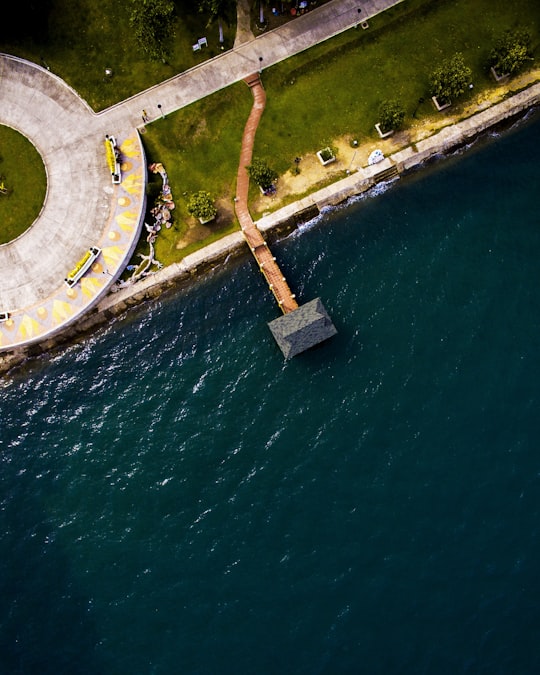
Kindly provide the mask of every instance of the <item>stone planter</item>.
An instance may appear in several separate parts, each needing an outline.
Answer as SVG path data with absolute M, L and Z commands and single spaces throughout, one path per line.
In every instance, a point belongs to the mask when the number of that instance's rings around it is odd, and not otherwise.
M 441 104 L 438 100 L 436 96 L 432 96 L 432 101 L 437 111 L 441 111 L 450 107 L 451 105 L 451 101 L 444 103 Z
M 500 82 L 505 80 L 509 77 L 509 73 L 500 74 L 496 71 L 494 67 L 490 67 L 490 71 L 493 77 L 496 82 Z
M 394 130 L 392 129 L 387 132 L 383 132 L 380 126 L 380 123 L 377 123 L 375 126 L 380 138 L 383 139 L 387 138 L 394 134 Z
M 201 225 L 204 225 L 209 223 L 215 220 L 215 216 L 210 216 L 212 217 L 206 218 L 199 217 L 198 219 Z
M 335 156 L 330 148 L 324 148 L 316 153 L 319 160 L 323 166 L 325 166 L 336 161 L 336 157 Z

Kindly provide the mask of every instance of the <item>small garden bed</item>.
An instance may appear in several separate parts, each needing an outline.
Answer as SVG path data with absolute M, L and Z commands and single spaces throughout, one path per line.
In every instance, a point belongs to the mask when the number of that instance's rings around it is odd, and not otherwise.
M 321 150 L 316 153 L 319 160 L 323 166 L 325 166 L 336 161 L 336 156 L 334 152 L 330 147 L 327 147 Z

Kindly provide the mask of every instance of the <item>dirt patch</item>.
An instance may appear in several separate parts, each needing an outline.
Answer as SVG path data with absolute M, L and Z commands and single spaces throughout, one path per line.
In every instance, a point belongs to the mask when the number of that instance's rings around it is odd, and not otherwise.
M 221 230 L 231 225 L 235 218 L 233 207 L 227 199 L 223 198 L 216 201 L 218 212 L 216 218 L 209 223 L 203 225 L 195 217 L 190 217 L 187 222 L 187 228 L 182 235 L 177 240 L 175 244 L 175 249 L 180 250 L 192 244 L 203 241 L 209 237 L 217 230 Z
M 298 166 L 299 173 L 295 173 L 294 168 L 279 177 L 276 194 L 272 196 L 260 196 L 253 204 L 253 210 L 257 212 L 263 212 L 277 208 L 291 196 L 306 194 L 320 186 L 333 182 L 362 167 L 367 166 L 370 153 L 376 149 L 381 149 L 385 155 L 394 153 L 399 148 L 410 144 L 410 134 L 406 131 L 395 134 L 391 139 L 379 140 L 375 138 L 360 142 L 352 136 L 345 136 L 334 140 L 331 145 L 336 151 L 336 161 L 323 167 L 315 153 L 301 157 Z

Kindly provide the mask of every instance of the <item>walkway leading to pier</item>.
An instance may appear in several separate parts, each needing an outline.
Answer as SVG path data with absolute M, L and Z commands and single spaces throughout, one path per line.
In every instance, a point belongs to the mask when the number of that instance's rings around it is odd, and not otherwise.
M 274 257 L 268 247 L 262 235 L 254 223 L 248 209 L 249 176 L 246 168 L 251 162 L 256 131 L 264 109 L 266 100 L 265 92 L 258 74 L 254 74 L 244 79 L 253 94 L 254 102 L 244 130 L 238 170 L 235 209 L 244 236 L 268 284 L 284 314 L 292 311 L 298 308 L 295 296 L 291 291 Z

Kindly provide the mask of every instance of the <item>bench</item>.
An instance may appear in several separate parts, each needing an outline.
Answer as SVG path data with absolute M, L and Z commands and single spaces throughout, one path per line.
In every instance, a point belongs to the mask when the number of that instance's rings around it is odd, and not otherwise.
M 89 248 L 85 254 L 78 262 L 73 269 L 72 269 L 64 280 L 67 286 L 72 287 L 76 284 L 89 269 L 93 263 L 101 253 L 101 249 L 94 246 Z
M 192 48 L 194 52 L 199 51 L 204 46 L 208 46 L 207 40 L 206 36 L 198 39 L 197 43 L 195 43 L 192 47 Z
M 117 146 L 115 137 L 106 135 L 105 140 L 107 162 L 110 171 L 113 184 L 120 184 L 121 180 L 121 172 L 119 158 L 120 160 L 120 154 Z

